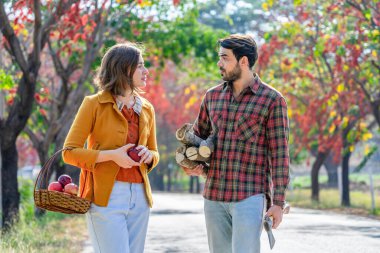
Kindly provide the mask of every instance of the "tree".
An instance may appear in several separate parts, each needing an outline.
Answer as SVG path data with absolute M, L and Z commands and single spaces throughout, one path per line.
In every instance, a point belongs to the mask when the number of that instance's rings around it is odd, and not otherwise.
M 2 163 L 2 209 L 3 226 L 6 230 L 18 216 L 19 198 L 17 179 L 17 160 L 16 139 L 25 126 L 32 111 L 32 108 L 38 75 L 41 63 L 40 58 L 41 52 L 47 43 L 54 26 L 69 9 L 71 5 L 74 1 L 68 1 L 59 1 L 55 4 L 51 4 L 48 6 L 42 6 L 40 1 L 20 1 L 15 3 L 2 1 L 0 4 L 0 28 L 3 35 L 3 46 L 11 57 L 15 65 L 20 76 L 15 97 L 11 104 L 5 117 L 0 119 L 0 140 Z M 32 25 L 33 23 L 32 45 L 31 50 L 27 52 L 22 48 L 16 27 L 23 27 L 20 24 L 22 20 L 28 20 L 33 14 Z M 42 15 L 45 8 L 49 9 L 50 15 Z M 28 3 L 28 10 L 24 9 L 24 3 Z
M 365 138 L 363 124 L 369 112 L 368 103 L 362 90 L 354 84 L 355 69 L 366 63 L 361 57 L 365 51 L 364 46 L 365 42 L 357 40 L 352 40 L 351 35 L 365 33 L 356 25 L 352 26 L 353 22 L 358 22 L 352 8 L 344 5 L 344 1 L 327 1 L 322 4 L 313 2 L 303 3 L 294 1 L 294 10 L 286 16 L 288 21 L 276 25 L 273 32 L 266 34 L 267 43 L 261 48 L 264 53 L 260 58 L 260 67 L 277 82 L 287 83 L 291 84 L 284 87 L 285 92 L 290 98 L 290 109 L 296 129 L 301 131 L 301 135 L 295 135 L 295 139 L 307 147 L 311 153 L 315 152 L 317 158 L 312 167 L 312 199 L 318 200 L 319 196 L 318 175 L 319 169 L 331 152 L 342 155 L 333 158 L 337 161 L 342 161 L 343 184 L 343 192 L 342 205 L 349 206 L 349 183 L 348 179 L 349 169 L 349 158 L 355 143 Z

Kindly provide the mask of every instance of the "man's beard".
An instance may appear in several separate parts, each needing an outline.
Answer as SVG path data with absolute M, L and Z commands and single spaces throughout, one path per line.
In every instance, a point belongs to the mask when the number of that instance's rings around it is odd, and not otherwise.
M 230 81 L 232 82 L 241 78 L 241 74 L 242 72 L 240 67 L 237 63 L 233 70 L 232 70 L 229 72 L 225 71 L 225 69 L 221 68 L 219 69 L 225 72 L 224 73 L 222 76 L 222 79 L 225 81 Z

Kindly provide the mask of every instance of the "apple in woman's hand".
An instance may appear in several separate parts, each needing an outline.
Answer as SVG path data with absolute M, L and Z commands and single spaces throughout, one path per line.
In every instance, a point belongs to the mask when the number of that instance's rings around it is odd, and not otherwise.
M 140 162 L 141 157 L 137 154 L 141 151 L 139 150 L 134 147 L 133 147 L 131 148 L 127 151 L 128 156 L 133 160 L 136 162 Z

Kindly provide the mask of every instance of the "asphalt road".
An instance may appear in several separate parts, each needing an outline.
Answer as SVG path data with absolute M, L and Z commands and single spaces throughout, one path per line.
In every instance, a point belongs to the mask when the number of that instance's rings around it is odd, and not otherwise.
M 290 214 L 285 215 L 283 222 L 279 228 L 273 232 L 276 239 L 276 243 L 273 250 L 270 250 L 267 235 L 264 230 L 261 237 L 262 253 L 361 253 L 380 253 L 380 221 L 351 215 L 336 214 L 331 212 L 292 208 Z M 163 193 L 154 193 L 154 207 L 151 213 L 145 249 L 145 253 L 207 253 L 208 249 L 206 232 L 203 211 L 203 200 L 202 195 Z M 89 253 L 93 252 L 88 240 L 83 253 Z

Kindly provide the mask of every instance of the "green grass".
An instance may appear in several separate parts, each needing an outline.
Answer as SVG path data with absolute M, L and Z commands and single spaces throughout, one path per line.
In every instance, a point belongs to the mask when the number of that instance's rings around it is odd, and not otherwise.
M 291 184 L 294 189 L 299 188 L 307 188 L 311 187 L 311 179 L 310 175 L 305 175 L 307 176 L 297 176 L 291 179 Z M 354 173 L 349 175 L 349 178 L 350 182 L 356 183 L 360 183 L 368 185 L 370 184 L 370 180 L 368 175 L 364 174 L 356 174 Z M 376 189 L 380 189 L 380 174 L 373 176 L 373 182 Z M 320 184 L 325 184 L 329 181 L 327 175 L 321 175 L 317 178 Z
M 319 202 L 311 201 L 311 189 L 295 189 L 288 192 L 287 197 L 287 201 L 293 206 L 316 209 L 333 209 L 342 211 L 346 211 L 352 213 L 367 215 L 373 214 L 380 217 L 380 195 L 375 196 L 375 202 L 376 206 L 374 211 L 371 210 L 371 197 L 369 192 L 355 191 L 350 191 L 350 196 L 351 208 L 345 208 L 341 207 L 340 202 L 340 198 L 338 189 L 321 189 L 320 191 Z
M 0 252 L 5 253 L 38 253 L 42 252 L 47 253 L 52 252 L 56 253 L 71 252 L 81 252 L 82 243 L 86 238 L 86 227 L 84 217 L 79 215 L 68 215 L 57 213 L 49 212 L 39 220 L 34 217 L 33 190 L 33 185 L 31 181 L 25 180 L 20 180 L 21 205 L 20 206 L 20 220 L 6 233 L 0 235 Z

